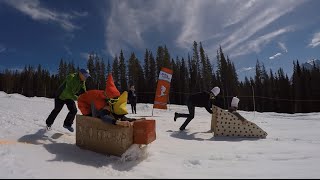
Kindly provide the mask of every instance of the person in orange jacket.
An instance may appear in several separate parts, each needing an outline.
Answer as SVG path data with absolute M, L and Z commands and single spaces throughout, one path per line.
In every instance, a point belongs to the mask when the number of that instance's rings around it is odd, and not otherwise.
M 115 112 L 114 108 L 114 104 L 117 102 L 120 95 L 120 93 L 116 87 L 114 83 L 113 78 L 111 74 L 109 74 L 106 83 L 106 87 L 105 91 L 103 90 L 90 90 L 83 94 L 79 96 L 78 101 L 78 107 L 83 115 L 97 117 L 101 119 L 105 122 L 117 125 L 124 126 L 132 126 L 132 121 L 133 121 L 137 120 L 133 118 L 128 118 L 124 115 L 128 113 L 124 112 L 120 114 Z

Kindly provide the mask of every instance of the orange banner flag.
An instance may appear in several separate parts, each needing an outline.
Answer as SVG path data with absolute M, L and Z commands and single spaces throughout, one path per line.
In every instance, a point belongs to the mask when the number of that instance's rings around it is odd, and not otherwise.
M 156 93 L 155 95 L 155 99 L 154 103 L 153 108 L 163 109 L 167 109 L 167 103 L 169 98 L 170 86 L 171 81 L 173 72 L 171 69 L 166 68 L 162 68 L 159 74 L 159 76 Z

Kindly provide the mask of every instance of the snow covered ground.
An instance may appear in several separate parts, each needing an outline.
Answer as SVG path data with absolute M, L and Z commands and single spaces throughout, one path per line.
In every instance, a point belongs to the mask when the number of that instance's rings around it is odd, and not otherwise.
M 182 117 L 175 122 L 173 120 L 174 111 L 187 112 L 186 106 L 170 105 L 168 110 L 161 110 L 155 109 L 153 118 L 156 122 L 157 140 L 148 145 L 144 155 L 138 159 L 130 161 L 124 161 L 119 157 L 102 155 L 86 150 L 82 150 L 75 145 L 75 133 L 57 138 L 45 138 L 48 133 L 44 130 L 45 120 L 53 108 L 53 99 L 35 97 L 28 98 L 18 94 L 7 94 L 0 91 L 0 178 L 320 178 L 320 113 L 296 114 L 258 113 L 239 111 L 241 115 L 255 123 L 268 133 L 267 139 L 239 139 L 213 138 L 212 133 L 207 133 L 210 128 L 211 115 L 203 108 L 196 108 L 196 116 L 187 127 L 186 131 L 180 133 L 179 128 L 184 121 Z M 152 116 L 152 104 L 137 104 L 137 114 L 129 114 L 128 117 L 141 117 Z M 68 111 L 65 106 L 54 123 L 52 132 L 68 132 L 61 126 Z M 128 107 L 129 112 L 131 112 L 130 104 Z

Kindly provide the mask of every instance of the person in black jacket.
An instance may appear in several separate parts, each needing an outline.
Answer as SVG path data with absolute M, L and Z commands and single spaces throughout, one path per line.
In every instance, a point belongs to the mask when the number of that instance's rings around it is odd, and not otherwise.
M 183 114 L 175 112 L 174 120 L 175 122 L 177 118 L 182 117 L 187 117 L 187 118 L 183 124 L 181 125 L 180 130 L 183 131 L 191 120 L 194 118 L 195 112 L 195 107 L 205 107 L 207 111 L 211 114 L 213 113 L 211 107 L 212 109 L 212 105 L 215 98 L 220 92 L 220 88 L 219 87 L 215 87 L 209 92 L 210 91 L 205 91 L 198 93 L 190 95 L 188 99 L 187 104 L 189 112 L 189 114 Z
M 132 113 L 135 114 L 136 114 L 136 108 L 137 98 L 135 89 L 134 85 L 132 85 L 128 93 L 128 100 L 131 105 Z

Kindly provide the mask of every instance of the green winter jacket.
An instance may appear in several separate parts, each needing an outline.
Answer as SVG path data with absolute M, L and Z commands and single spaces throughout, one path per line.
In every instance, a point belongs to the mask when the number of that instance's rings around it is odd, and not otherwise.
M 58 95 L 59 99 L 64 100 L 70 99 L 75 100 L 77 100 L 78 96 L 76 95 L 81 89 L 82 88 L 85 92 L 86 90 L 85 81 L 81 81 L 79 75 L 79 73 L 74 73 L 68 75 L 65 80 L 59 88 L 63 92 L 59 93 L 61 95 Z

